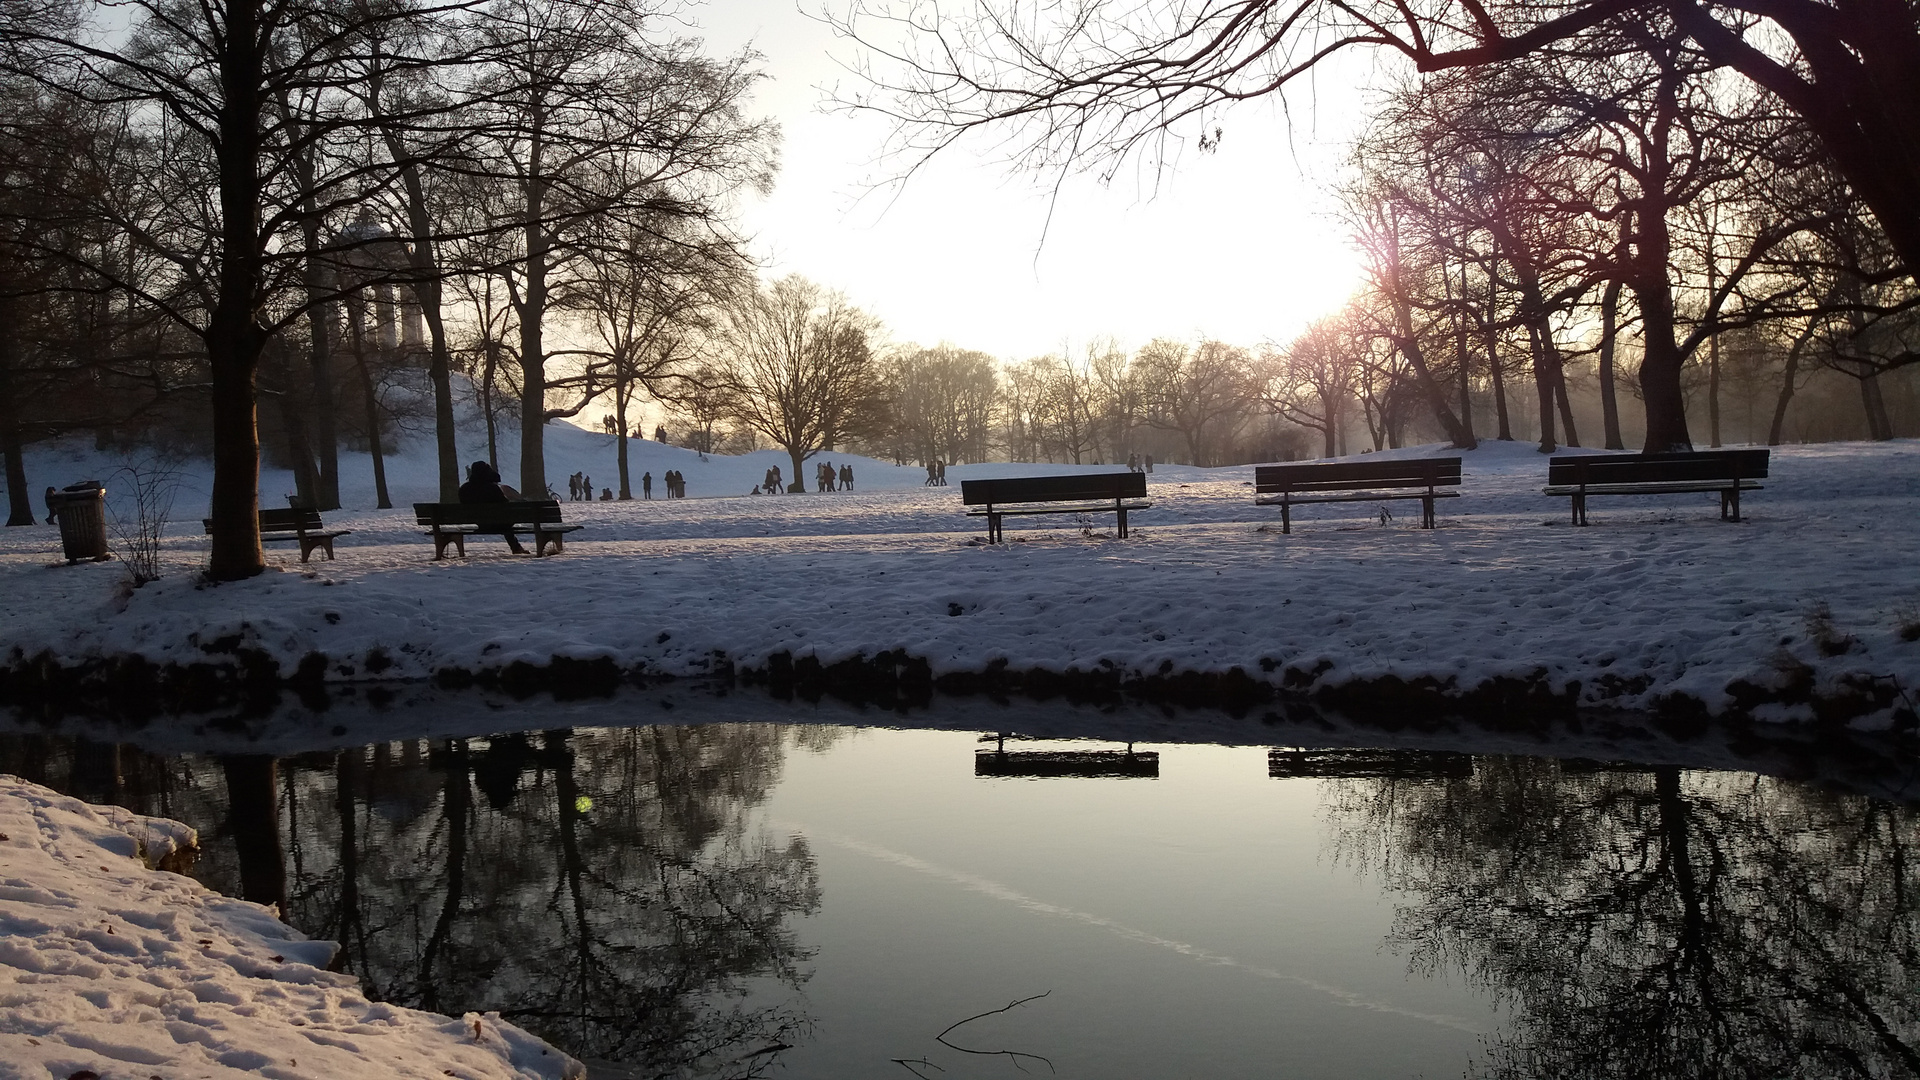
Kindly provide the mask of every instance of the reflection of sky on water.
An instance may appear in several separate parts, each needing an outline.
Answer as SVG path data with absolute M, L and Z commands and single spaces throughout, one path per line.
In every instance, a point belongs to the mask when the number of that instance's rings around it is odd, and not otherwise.
M 1158 779 L 1005 779 L 974 776 L 974 733 L 864 730 L 817 754 L 793 753 L 764 810 L 772 828 L 806 835 L 819 865 L 824 903 L 801 934 L 819 949 L 805 994 L 818 1036 L 786 1059 L 796 1076 L 858 1075 L 875 1060 L 924 1057 L 951 1071 L 984 1068 L 933 1043 L 933 1034 L 960 1018 L 1044 991 L 1050 996 L 968 1028 L 975 1040 L 1047 1056 L 1065 1076 L 1456 1075 L 1498 1019 L 1484 996 L 1442 980 L 1408 979 L 1405 961 L 1381 949 L 1394 909 L 1376 883 L 1331 860 L 1324 844 L 1318 781 L 1269 780 L 1264 747 L 1138 745 L 1161 753 Z
M 1900 805 L 1749 774 L 1478 753 L 1337 748 L 1270 755 L 1266 747 L 1136 742 L 1155 768 L 1115 767 L 1123 742 L 1010 740 L 1001 770 L 1047 776 L 976 775 L 979 732 L 716 722 L 668 727 L 576 728 L 488 738 L 419 740 L 269 759 L 170 758 L 38 736 L 0 735 L 0 770 L 197 824 L 208 847 L 199 875 L 227 891 L 261 879 L 258 838 L 225 802 L 237 779 L 270 768 L 278 811 L 290 920 L 347 944 L 346 961 L 380 996 L 446 1011 L 497 1008 L 580 1055 L 626 1063 L 605 1076 L 1013 1076 L 1044 1063 L 958 1049 L 1039 1055 L 1064 1077 L 1793 1075 L 1916 1075 L 1920 900 L 1903 883 L 1917 818 Z

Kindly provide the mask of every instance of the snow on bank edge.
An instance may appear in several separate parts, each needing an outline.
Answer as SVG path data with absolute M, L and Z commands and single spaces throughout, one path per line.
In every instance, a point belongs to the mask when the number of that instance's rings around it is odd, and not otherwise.
M 191 879 L 141 865 L 161 862 L 194 842 L 192 828 L 84 803 L 11 776 L 0 775 L 0 1080 L 57 1080 L 92 1073 L 105 1080 L 182 1075 L 217 1078 L 367 1078 L 576 1080 L 586 1075 L 582 1064 L 492 1013 L 453 1018 L 371 1002 L 360 993 L 355 977 L 324 970 L 337 946 L 308 939 L 279 920 L 273 909 L 215 894 Z

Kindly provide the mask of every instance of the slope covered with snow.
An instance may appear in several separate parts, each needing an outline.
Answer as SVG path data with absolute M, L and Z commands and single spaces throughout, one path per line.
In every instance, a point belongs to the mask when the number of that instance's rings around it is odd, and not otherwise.
M 193 836 L 186 826 L 86 804 L 16 778 L 0 774 L 0 1079 L 19 1080 L 92 1076 L 107 1080 L 150 1077 L 275 1078 L 574 1080 L 585 1075 L 580 1063 L 493 1014 L 452 1018 L 368 1001 L 354 977 L 327 971 L 334 943 L 310 940 L 279 921 L 272 909 L 214 894 L 190 878 L 141 865 Z

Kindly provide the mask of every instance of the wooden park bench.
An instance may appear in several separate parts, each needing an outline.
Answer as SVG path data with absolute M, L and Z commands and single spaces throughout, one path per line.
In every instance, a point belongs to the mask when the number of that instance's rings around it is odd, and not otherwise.
M 335 559 L 334 538 L 350 534 L 352 530 L 340 529 L 326 530 L 317 509 L 295 507 L 286 509 L 262 509 L 258 512 L 262 543 L 287 542 L 299 543 L 302 563 L 308 562 L 312 552 L 317 549 L 324 550 L 329 561 Z M 203 519 L 203 529 L 210 535 L 213 530 L 212 519 Z
M 1116 512 L 1118 520 L 1117 537 L 1128 537 L 1128 512 L 1152 507 L 1151 501 L 1146 501 L 1145 473 L 1128 472 L 971 480 L 963 480 L 963 505 L 983 507 L 967 514 L 987 518 L 989 543 L 1001 542 L 1003 517 L 1012 515 Z M 1072 503 L 1066 506 L 1050 505 L 1058 503 Z
M 1761 489 L 1760 481 L 1768 476 L 1769 450 L 1757 449 L 1673 453 L 1566 456 L 1550 458 L 1546 495 L 1571 497 L 1572 524 L 1586 526 L 1586 498 L 1595 495 L 1635 495 L 1689 493 L 1720 493 L 1722 520 L 1740 521 L 1740 492 Z
M 466 556 L 464 541 L 470 535 L 530 534 L 533 538 L 536 557 L 547 555 L 546 546 L 551 543 L 553 555 L 564 552 L 564 535 L 582 527 L 562 523 L 560 504 L 553 500 L 529 500 L 498 503 L 414 503 L 417 524 L 427 527 L 435 546 L 435 560 L 444 559 L 447 545 L 455 545 L 461 558 Z
M 1256 505 L 1279 505 L 1282 510 L 1283 533 L 1290 533 L 1291 508 L 1303 504 L 1420 499 L 1423 507 L 1422 529 L 1435 528 L 1434 499 L 1458 496 L 1458 492 L 1437 489 L 1461 484 L 1461 461 L 1460 457 L 1289 464 L 1258 466 L 1255 471 Z

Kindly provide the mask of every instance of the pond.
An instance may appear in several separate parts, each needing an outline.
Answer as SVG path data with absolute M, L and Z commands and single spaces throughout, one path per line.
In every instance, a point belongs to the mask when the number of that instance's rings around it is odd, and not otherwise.
M 1844 764 L 1727 732 L 1674 740 L 1577 730 L 1523 733 L 1345 723 L 1337 718 L 1200 718 L 1124 708 L 950 702 L 916 718 L 736 695 L 703 702 L 680 692 L 603 702 L 363 703 L 184 730 L 155 724 L 111 739 L 103 726 L 17 724 L 0 738 L 0 769 L 91 799 L 185 820 L 203 832 L 197 876 L 217 890 L 281 903 L 292 925 L 343 944 L 341 963 L 380 998 L 438 1011 L 496 1010 L 591 1063 L 594 1076 L 954 1077 L 1809 1076 L 1920 1075 L 1920 893 L 1907 876 L 1920 835 L 1903 747 L 1867 747 Z

